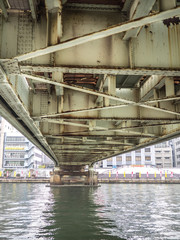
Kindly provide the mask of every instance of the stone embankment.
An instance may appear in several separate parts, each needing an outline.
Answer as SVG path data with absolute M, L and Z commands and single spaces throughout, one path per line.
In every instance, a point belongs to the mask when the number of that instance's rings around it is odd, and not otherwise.
M 48 178 L 42 178 L 44 179 L 40 178 L 39 179 L 37 178 L 31 178 L 33 179 L 29 178 L 24 179 L 20 178 L 0 178 L 0 183 L 49 183 L 50 181 L 50 179 Z
M 98 182 L 100 184 L 106 183 L 107 184 L 130 184 L 128 183 L 134 184 L 132 183 L 141 184 L 180 184 L 180 179 L 99 179 Z M 48 178 L 28 178 L 24 179 L 20 178 L 0 178 L 0 183 L 50 183 L 50 179 Z
M 99 179 L 98 182 L 101 183 L 115 184 L 119 183 L 118 184 L 130 183 L 134 184 L 132 183 L 141 184 L 180 184 L 180 179 Z

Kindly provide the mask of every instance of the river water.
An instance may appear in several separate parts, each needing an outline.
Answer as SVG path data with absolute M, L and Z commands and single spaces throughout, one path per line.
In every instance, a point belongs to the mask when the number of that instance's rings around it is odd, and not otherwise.
M 170 185 L 160 184 L 118 184 L 108 185 L 104 184 L 97 188 L 81 187 L 60 187 L 56 188 L 48 187 L 44 184 L 2 183 L 0 186 L 0 239 L 4 240 L 9 239 L 24 240 L 28 239 L 71 240 L 103 240 L 126 239 L 130 240 L 167 239 L 180 240 L 180 186 L 175 184 Z

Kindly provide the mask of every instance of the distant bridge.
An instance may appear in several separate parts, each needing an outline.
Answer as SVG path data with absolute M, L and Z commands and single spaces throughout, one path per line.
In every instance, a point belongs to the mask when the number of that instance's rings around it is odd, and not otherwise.
M 81 171 L 85 165 L 91 166 L 94 162 L 129 151 L 162 141 L 179 135 L 180 131 L 180 14 L 179 0 L 168 0 L 90 0 L 0 0 L 0 7 L 1 11 L 0 18 L 0 114 L 20 131 L 55 162 L 57 171 L 72 173 Z

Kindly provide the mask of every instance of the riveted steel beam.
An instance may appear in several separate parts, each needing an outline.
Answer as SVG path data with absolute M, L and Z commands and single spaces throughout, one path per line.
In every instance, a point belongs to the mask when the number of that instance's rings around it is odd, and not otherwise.
M 16 94 L 8 80 L 5 72 L 1 66 L 0 67 L 0 81 L 1 85 L 0 92 L 0 105 L 2 106 L 2 110 L 1 115 L 2 116 L 10 122 L 13 126 L 17 127 L 19 131 L 24 133 L 24 135 L 34 143 L 46 154 L 53 159 L 55 163 L 57 163 L 57 159 L 48 145 L 46 140 L 36 125 L 34 121 L 30 118 L 29 113 L 22 103 L 19 98 Z M 23 126 L 26 125 L 26 128 Z M 3 114 L 6 113 L 6 115 Z
M 115 108 L 119 108 L 127 106 L 128 105 L 115 105 L 111 106 L 105 107 L 100 107 L 85 109 L 79 110 L 69 111 L 60 113 L 52 114 L 45 115 L 33 116 L 34 119 L 42 118 L 51 117 L 56 117 L 65 116 L 70 114 L 81 113 L 94 111 L 107 110 L 113 109 Z
M 99 130 L 108 132 L 111 131 L 120 133 L 130 135 L 139 135 L 144 136 L 144 135 L 148 137 L 151 136 L 156 136 L 153 134 L 145 133 L 145 134 L 141 132 L 129 131 L 129 130 L 127 131 L 116 128 L 107 128 L 99 126 L 95 126 L 92 131 L 95 130 L 93 131 Z M 89 124 L 82 124 L 71 122 L 67 122 L 55 119 L 48 119 L 44 118 L 43 120 L 42 118 L 42 122 L 47 122 L 57 124 L 68 125 L 77 127 L 88 128 L 89 130 Z
M 47 48 L 37 50 L 18 56 L 17 56 L 13 59 L 17 59 L 20 63 L 20 61 L 24 61 L 29 59 L 41 56 L 61 50 L 67 49 L 71 47 L 77 46 L 84 43 L 103 38 L 119 33 L 143 26 L 147 24 L 151 24 L 155 22 L 165 20 L 163 19 L 171 18 L 180 14 L 180 7 L 162 12 L 145 17 L 134 20 L 127 22 L 115 25 L 97 32 L 92 33 L 79 37 L 62 42 L 53 46 L 45 47 Z
M 75 154 L 79 153 L 86 154 L 102 154 L 103 152 L 103 150 L 99 149 L 97 150 L 93 149 L 89 150 L 91 149 L 83 149 L 81 150 L 72 148 L 71 150 L 69 149 L 64 149 L 56 150 L 58 149 L 54 150 L 55 155 L 56 154 L 70 154 L 74 153 Z M 114 150 L 110 150 L 108 151 L 114 152 Z
M 148 103 L 149 104 L 159 102 L 163 102 L 172 101 L 179 100 L 180 98 L 180 96 L 178 95 L 174 96 L 166 97 L 159 99 L 161 98 L 155 99 L 144 101 L 140 101 L 143 103 L 147 104 Z
M 112 151 L 120 149 L 117 147 L 113 147 L 112 149 L 108 148 L 108 146 L 99 145 L 99 146 L 96 144 L 94 144 L 94 145 L 90 147 L 89 145 L 79 146 L 81 145 L 72 145 L 72 148 L 70 145 L 66 145 L 65 143 L 64 147 L 62 144 L 61 146 L 57 145 L 51 145 L 51 148 L 57 150 L 62 150 L 60 149 L 67 150 L 72 150 L 70 149 L 81 150 L 79 149 L 84 150 L 93 150 Z
M 60 143 L 62 144 L 54 145 L 56 144 L 51 145 L 52 150 L 53 149 L 57 149 L 61 147 L 61 148 L 65 147 L 64 148 L 70 147 L 68 148 L 75 148 L 79 147 L 81 149 L 87 148 L 100 149 L 98 148 L 105 150 L 109 151 L 109 150 L 113 149 L 114 150 L 123 150 L 123 146 L 121 146 L 114 144 L 116 145 L 110 144 L 100 144 L 102 143 L 94 144 L 96 143 L 92 144 L 89 144 L 89 143 L 82 145 L 71 143 L 67 144 L 69 143 L 63 143 L 65 144 Z M 127 145 L 129 144 L 123 144 L 127 146 L 129 146 Z M 129 145 L 130 146 L 134 146 L 133 144 L 131 145 Z
M 67 165 L 72 166 L 74 165 L 77 166 L 75 165 L 79 166 L 83 166 L 91 164 L 91 161 L 86 161 L 82 162 L 84 161 L 80 162 L 70 162 L 66 161 L 68 162 L 59 161 L 59 165 L 69 166 Z
M 121 127 L 121 129 L 127 129 L 125 130 L 130 129 L 136 129 L 149 127 L 153 127 L 162 126 L 176 124 L 180 124 L 180 121 L 176 120 L 178 121 L 170 122 L 164 122 L 162 121 L 158 123 L 150 124 L 146 124 L 142 125 L 144 124 L 140 125 L 142 124 L 138 125 L 130 126 L 125 127 Z
M 124 99 L 109 95 L 110 94 L 107 94 L 93 90 L 81 87 L 75 85 L 71 85 L 63 82 L 64 83 L 60 83 L 56 81 L 54 81 L 49 78 L 41 77 L 36 75 L 24 74 L 20 74 L 23 76 L 27 78 L 31 79 L 35 81 L 41 82 L 54 85 L 56 86 L 60 86 L 66 88 L 78 91 L 85 93 L 90 94 L 107 98 L 118 101 L 129 104 L 133 104 L 135 102 L 128 100 Z
M 8 20 L 8 16 L 7 9 L 4 3 L 4 0 L 1 0 L 0 3 L 0 7 L 2 10 L 3 15 L 6 21 Z
M 137 0 L 139 1 L 134 1 L 134 2 L 131 8 L 132 10 L 130 14 L 130 16 L 131 20 L 139 18 L 145 16 L 147 16 L 151 10 L 156 1 L 157 0 L 150 0 L 146 1 L 142 0 Z M 136 37 L 140 30 L 140 28 L 136 28 L 131 30 L 130 30 L 124 35 L 123 40 L 127 40 L 132 37 Z M 136 6 L 133 5 L 137 4 L 136 5 Z
M 30 5 L 32 19 L 35 21 L 37 21 L 36 10 L 36 5 L 35 0 L 29 0 L 29 7 Z
M 33 118 L 38 120 L 40 118 L 57 117 L 61 117 L 68 115 L 72 115 L 72 114 L 88 112 L 94 111 L 98 111 L 112 109 L 122 108 L 125 107 L 130 106 L 130 104 L 128 105 L 116 105 L 105 107 L 101 107 L 86 109 L 70 111 L 60 113 L 52 114 L 45 115 L 33 116 Z M 158 111 L 172 114 L 177 115 L 178 115 L 179 117 L 180 113 L 159 108 L 160 107 L 154 107 L 146 105 L 147 106 L 142 105 L 137 103 L 138 104 L 133 104 L 135 107 L 135 105 L 149 108 L 150 109 L 156 110 Z M 163 102 L 168 101 L 172 101 L 180 99 L 180 97 L 171 97 L 167 98 L 154 100 L 151 100 L 143 102 L 142 103 L 146 104 L 150 103 Z M 62 120 L 64 118 L 61 118 L 61 119 Z
M 172 70 L 167 69 L 145 68 L 135 67 L 134 69 L 128 68 L 123 68 L 125 67 L 120 68 L 116 66 L 112 67 L 104 66 L 106 67 L 102 67 L 82 66 L 77 67 L 69 66 L 55 66 L 57 67 L 39 65 L 35 66 L 36 65 L 25 65 L 27 66 L 20 65 L 20 68 L 22 72 L 55 72 L 72 73 L 76 73 L 95 74 L 100 74 L 105 75 L 103 74 L 122 75 L 150 75 L 169 76 L 180 76 L 180 69 L 170 69 Z
M 82 138 L 77 138 L 75 135 L 73 139 L 73 136 L 70 137 L 64 136 L 64 139 L 70 140 L 72 141 L 73 140 L 77 142 L 77 140 L 81 141 L 82 146 L 84 144 L 86 145 L 87 143 L 93 145 L 96 143 L 97 143 L 97 139 L 86 139 L 86 140 L 82 142 Z M 99 144 L 120 145 L 131 146 L 135 145 L 133 143 L 118 141 L 114 140 L 114 142 L 112 139 L 108 141 L 103 141 L 99 140 L 98 143 Z M 54 139 L 52 138 L 57 139 L 61 139 L 62 137 L 63 136 L 51 135 L 44 134 L 45 137 L 47 138 Z M 61 143 L 64 144 L 64 143 L 65 142 Z M 127 135 L 126 137 L 128 137 Z M 132 137 L 131 135 L 130 137 Z
M 117 101 L 124 102 L 122 103 L 130 104 L 136 106 L 140 106 L 146 108 L 152 109 L 155 110 L 180 116 L 180 113 L 175 112 L 157 107 L 150 106 L 142 103 L 136 103 L 132 101 L 124 99 L 117 97 L 111 96 L 111 95 L 100 92 L 93 90 L 87 89 L 82 87 L 71 85 L 64 83 L 60 83 L 52 80 L 48 78 L 41 77 L 36 75 L 24 74 L 20 74 L 25 77 L 39 82 L 43 82 L 48 84 L 52 84 L 56 86 L 62 86 L 66 88 L 71 89 L 78 91 L 79 91 L 90 94 L 107 98 Z
M 85 162 L 90 163 L 158 142 L 167 137 L 174 136 L 179 132 L 180 116 L 179 106 L 180 92 L 178 88 L 180 72 L 178 49 L 178 38 L 180 9 L 177 8 L 124 23 L 122 23 L 124 15 L 115 14 L 111 20 L 103 12 L 101 17 L 96 13 L 92 13 L 91 22 L 85 20 L 89 19 L 85 12 L 64 11 L 62 16 L 60 7 L 51 9 L 51 4 L 60 3 L 59 0 L 55 1 L 48 0 L 48 13 L 40 15 L 41 20 L 33 24 L 31 17 L 21 13 L 9 14 L 9 22 L 2 21 L 0 30 L 2 34 L 1 42 L 2 48 L 1 54 L 2 58 L 14 58 L 10 60 L 6 59 L 0 61 L 4 73 L 0 75 L 1 88 L 0 93 L 10 107 L 17 115 L 17 121 L 21 121 L 31 132 L 31 137 L 39 141 L 51 156 L 57 161 L 57 165 L 62 165 L 66 162 L 71 166 L 79 163 L 82 167 Z M 77 74 L 94 74 L 97 81 L 91 86 L 84 82 L 77 82 L 81 85 L 71 85 L 72 78 L 67 80 L 67 74 L 76 78 Z M 140 26 L 143 26 L 137 38 L 131 39 L 131 45 L 122 40 L 123 34 L 115 34 L 124 31 L 137 32 Z M 8 25 L 13 31 L 12 35 L 21 43 L 13 45 L 9 38 Z M 35 94 L 26 82 L 26 78 L 31 79 L 35 87 Z M 95 15 L 99 21 L 96 27 L 97 32 L 89 33 L 94 25 Z M 135 1 L 142 3 L 146 10 L 151 8 L 147 4 L 152 4 L 156 0 L 151 0 L 146 4 L 140 0 Z M 25 34 L 28 29 L 32 30 L 27 43 Z M 61 16 L 63 20 L 63 34 L 61 37 Z M 32 65 L 26 62 L 19 64 L 19 62 L 31 59 Z M 123 79 L 128 80 L 122 89 L 117 89 L 123 85 Z M 121 23 L 107 28 L 110 24 L 122 22 Z M 158 75 L 153 83 L 152 75 Z M 141 14 L 145 12 L 139 7 Z M 97 105 L 97 97 L 101 98 Z M 16 54 L 23 54 L 16 58 Z M 74 31 L 67 27 L 72 26 Z M 91 90 L 95 87 L 98 91 Z M 76 14 L 76 21 L 73 20 Z M 133 75 L 137 75 L 133 80 Z M 59 91 L 60 87 L 63 91 Z

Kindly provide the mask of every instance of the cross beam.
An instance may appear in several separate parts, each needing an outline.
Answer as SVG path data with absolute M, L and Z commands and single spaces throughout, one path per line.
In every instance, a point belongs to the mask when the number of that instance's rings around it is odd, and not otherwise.
M 131 19 L 135 19 L 148 15 L 156 1 L 157 0 L 150 0 L 146 1 L 142 0 L 137 1 L 139 2 L 135 1 L 134 0 L 134 4 L 138 3 L 137 4 L 136 8 L 135 8 L 132 16 Z M 123 40 L 127 40 L 132 37 L 136 37 L 140 30 L 140 28 L 136 28 L 132 29 L 127 32 L 126 33 L 124 37 L 123 36 Z
M 95 40 L 103 38 L 119 33 L 143 26 L 149 24 L 150 24 L 170 18 L 171 18 L 180 14 L 180 7 L 177 8 L 158 13 L 145 17 L 140 18 L 135 20 L 133 20 L 123 23 L 118 24 L 102 30 L 84 35 L 79 37 L 62 42 L 58 44 L 41 49 L 37 50 L 18 56 L 17 56 L 13 59 L 17 59 L 20 63 L 20 61 L 24 61 L 29 59 L 41 56 L 52 53 L 57 51 L 66 49 Z
M 139 106 L 146 108 L 152 109 L 155 110 L 180 116 L 180 113 L 175 112 L 157 107 L 150 106 L 142 103 L 137 103 L 133 101 L 124 99 L 122 98 L 117 97 L 104 93 L 93 90 L 92 90 L 85 88 L 73 85 L 71 85 L 64 83 L 60 83 L 56 81 L 52 80 L 49 78 L 41 77 L 36 75 L 22 74 L 20 74 L 26 78 L 28 78 L 36 81 L 54 85 L 63 87 L 74 90 L 83 92 L 85 93 L 94 95 L 99 96 L 113 100 L 125 103 L 130 105 Z M 123 105 L 124 107 L 129 105 Z
M 126 129 L 111 128 L 107 128 L 99 126 L 94 126 L 92 132 L 93 130 L 98 131 L 96 130 L 105 131 L 111 131 L 118 132 L 123 134 L 132 135 L 130 134 L 134 135 L 149 136 L 147 137 L 151 136 L 155 136 L 154 134 L 150 134 L 146 133 L 145 134 L 141 132 L 129 131 L 130 130 L 126 131 L 128 132 L 124 131 Z M 45 121 L 56 124 L 68 125 L 77 127 L 88 128 L 90 127 L 89 124 L 83 124 L 71 122 L 61 121 L 63 120 L 51 119 L 42 119 L 42 122 L 46 122 Z
M 60 83 L 56 81 L 52 80 L 49 78 L 42 77 L 34 75 L 24 74 L 20 74 L 23 76 L 27 78 L 31 79 L 35 81 L 41 82 L 54 85 L 59 86 L 81 92 L 94 95 L 103 97 L 108 98 L 112 100 L 118 101 L 129 104 L 134 104 L 135 102 L 121 98 L 113 96 L 108 94 L 93 90 L 87 89 L 89 88 L 80 87 L 75 85 L 71 85 L 63 82 L 64 83 Z
M 58 66 L 54 67 L 47 65 L 48 66 L 40 65 L 20 65 L 21 72 L 53 72 L 74 73 L 95 74 L 99 74 L 106 75 L 104 74 L 117 75 L 149 75 L 170 76 L 180 76 L 180 69 L 172 69 L 172 70 L 160 68 L 142 68 L 138 67 L 131 69 L 132 68 L 116 67 L 118 66 L 111 67 L 105 66 L 107 67 L 102 67 L 82 66 L 77 67 L 69 66 Z

